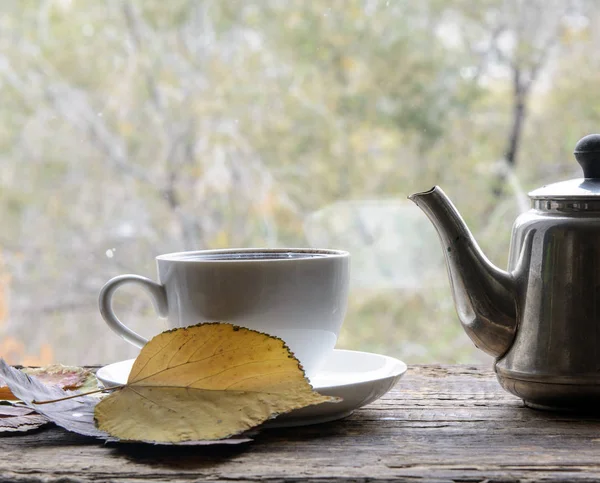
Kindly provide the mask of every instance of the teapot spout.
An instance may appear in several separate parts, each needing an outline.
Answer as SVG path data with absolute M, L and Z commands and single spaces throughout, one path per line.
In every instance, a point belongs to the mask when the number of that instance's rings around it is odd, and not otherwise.
M 452 292 L 457 312 L 464 329 L 477 347 L 497 358 L 503 356 L 511 346 L 517 329 L 517 286 L 516 279 L 512 274 L 498 268 L 489 261 L 479 247 L 461 216 L 441 188 L 437 186 L 430 190 L 408 196 L 428 217 L 435 226 L 444 250 Z

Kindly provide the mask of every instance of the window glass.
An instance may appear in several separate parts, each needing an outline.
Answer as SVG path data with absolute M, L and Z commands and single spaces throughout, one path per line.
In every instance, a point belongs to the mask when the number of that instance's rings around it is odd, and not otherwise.
M 512 221 L 529 206 L 526 192 L 547 182 L 581 176 L 570 153 L 577 139 L 599 129 L 600 5 L 596 1 L 440 0 L 180 0 L 110 1 L 88 0 L 3 1 L 0 7 L 0 355 L 12 363 L 105 363 L 133 356 L 137 351 L 108 330 L 97 310 L 98 291 L 110 277 L 127 272 L 156 278 L 154 256 L 163 253 L 204 248 L 309 246 L 348 249 L 353 253 L 352 296 L 338 347 L 385 353 L 410 362 L 464 362 L 487 361 L 461 330 L 454 308 L 439 243 L 433 227 L 406 196 L 440 184 L 458 207 L 488 257 L 501 268 L 506 267 Z M 115 297 L 115 311 L 136 331 L 148 337 L 163 328 L 147 297 L 134 288 L 125 288 Z

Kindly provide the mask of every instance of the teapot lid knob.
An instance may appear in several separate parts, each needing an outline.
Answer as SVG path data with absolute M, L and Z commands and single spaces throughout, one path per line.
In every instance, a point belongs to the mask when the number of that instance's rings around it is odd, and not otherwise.
M 574 149 L 574 154 L 576 159 L 582 168 L 585 178 L 600 178 L 600 134 L 590 134 L 579 140 Z

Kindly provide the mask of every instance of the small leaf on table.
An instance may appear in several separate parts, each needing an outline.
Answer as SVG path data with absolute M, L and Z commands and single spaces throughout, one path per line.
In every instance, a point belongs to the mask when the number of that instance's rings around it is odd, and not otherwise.
M 28 407 L 5 405 L 0 405 L 0 433 L 5 433 L 24 432 L 36 429 L 44 425 L 49 423 L 49 420 L 43 416 L 37 413 L 32 409 Z
M 108 439 L 108 434 L 96 428 L 94 422 L 94 409 L 99 399 L 89 396 L 82 396 L 78 398 L 61 401 L 55 403 L 43 405 L 34 404 L 33 401 L 39 401 L 59 399 L 74 394 L 71 392 L 67 392 L 57 386 L 47 385 L 41 382 L 34 376 L 30 376 L 21 371 L 10 366 L 0 357 L 0 375 L 5 381 L 13 394 L 30 408 L 65 429 L 84 435 Z
M 88 387 L 93 388 L 97 386 L 97 382 L 93 373 L 86 369 L 81 367 L 65 366 L 58 364 L 36 368 L 23 368 L 22 371 L 29 375 L 35 376 L 39 381 L 47 384 L 56 385 L 66 390 L 84 389 Z M 0 400 L 16 400 L 18 399 L 12 392 L 0 374 Z

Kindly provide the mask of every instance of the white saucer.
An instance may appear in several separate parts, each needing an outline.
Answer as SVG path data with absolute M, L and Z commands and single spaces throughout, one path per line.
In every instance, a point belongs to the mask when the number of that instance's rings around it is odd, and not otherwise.
M 355 410 L 380 398 L 392 388 L 407 370 L 406 364 L 400 360 L 387 356 L 364 352 L 344 350 L 335 350 L 325 363 L 320 373 L 311 379 L 314 389 L 321 394 L 343 398 L 340 403 L 325 403 L 300 409 L 278 417 L 264 425 L 268 427 L 288 427 L 322 423 L 347 417 Z M 126 383 L 134 360 L 131 359 L 106 366 L 97 371 L 97 378 L 107 387 Z

